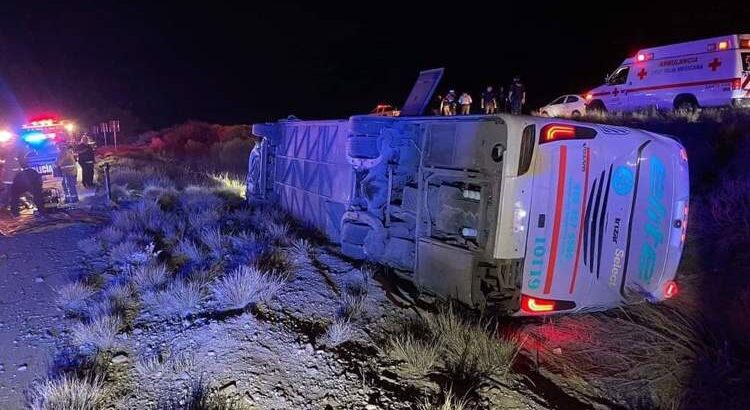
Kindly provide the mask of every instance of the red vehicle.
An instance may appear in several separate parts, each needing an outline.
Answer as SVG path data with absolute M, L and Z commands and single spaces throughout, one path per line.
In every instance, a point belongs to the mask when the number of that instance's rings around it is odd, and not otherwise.
M 378 104 L 370 113 L 370 115 L 383 116 L 395 117 L 400 115 L 400 111 L 394 106 L 387 104 Z

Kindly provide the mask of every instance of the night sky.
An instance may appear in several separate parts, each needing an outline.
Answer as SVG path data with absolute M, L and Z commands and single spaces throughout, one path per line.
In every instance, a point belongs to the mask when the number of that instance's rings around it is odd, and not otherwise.
M 522 75 L 533 108 L 563 93 L 582 93 L 601 82 L 605 74 L 640 47 L 750 31 L 750 9 L 739 2 L 706 1 L 700 8 L 685 2 L 665 4 L 652 0 L 648 2 L 626 1 L 599 2 L 600 6 L 575 6 L 583 2 L 555 2 L 547 7 L 540 2 L 522 1 L 516 6 L 494 2 L 494 7 L 468 1 L 452 1 L 448 7 L 435 2 L 373 1 L 338 5 L 309 1 L 296 4 L 279 1 L 243 2 L 243 7 L 207 2 L 198 7 L 184 2 L 34 2 L 3 3 L 0 13 L 0 123 L 17 123 L 27 117 L 52 112 L 84 122 L 127 114 L 154 128 L 192 119 L 223 123 L 246 123 L 276 119 L 293 113 L 301 118 L 336 118 L 369 111 L 378 101 L 401 105 L 419 70 L 444 66 L 447 70 L 441 89 L 469 90 L 476 97 L 487 84 L 508 84 L 515 73 Z

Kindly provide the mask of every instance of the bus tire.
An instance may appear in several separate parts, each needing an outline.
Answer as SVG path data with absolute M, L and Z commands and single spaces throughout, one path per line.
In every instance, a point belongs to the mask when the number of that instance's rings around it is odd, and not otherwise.
M 699 107 L 697 100 L 694 95 L 690 94 L 681 94 L 675 97 L 674 104 L 674 110 L 678 112 L 688 113 L 692 113 L 696 111 Z
M 600 100 L 592 100 L 586 107 L 586 111 L 590 113 L 603 113 L 607 111 L 606 107 L 602 101 Z

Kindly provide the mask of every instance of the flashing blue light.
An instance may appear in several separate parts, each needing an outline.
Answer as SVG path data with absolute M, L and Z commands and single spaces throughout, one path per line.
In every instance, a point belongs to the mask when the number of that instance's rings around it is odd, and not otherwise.
M 37 145 L 43 142 L 47 139 L 46 135 L 40 132 L 30 132 L 32 133 L 27 133 L 22 136 L 22 139 L 27 143 L 33 145 Z

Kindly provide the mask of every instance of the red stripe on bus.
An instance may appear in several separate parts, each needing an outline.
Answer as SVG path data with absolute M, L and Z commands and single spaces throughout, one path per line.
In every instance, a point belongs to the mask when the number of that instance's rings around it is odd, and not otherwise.
M 547 271 L 544 288 L 544 294 L 550 293 L 555 267 L 557 255 L 561 220 L 564 197 L 565 179 L 567 156 L 567 146 L 563 145 L 560 148 L 560 154 L 556 198 L 555 213 L 550 251 L 550 255 L 547 267 Z
M 590 164 L 590 148 L 584 146 L 585 154 L 585 171 L 583 197 L 581 205 L 581 213 L 579 225 L 579 232 L 576 247 L 576 255 L 575 255 L 573 272 L 569 292 L 572 294 L 575 288 L 576 281 L 579 265 L 581 245 L 583 232 L 583 228 L 587 201 L 588 187 Z

